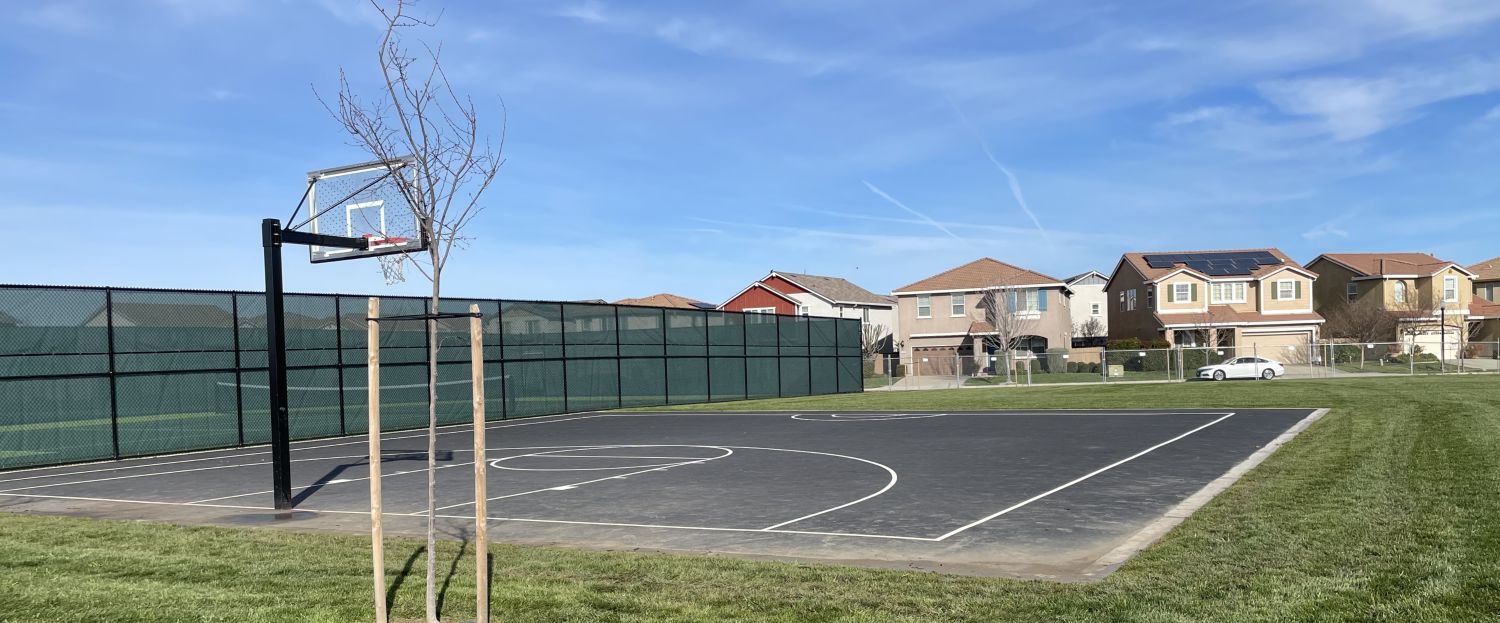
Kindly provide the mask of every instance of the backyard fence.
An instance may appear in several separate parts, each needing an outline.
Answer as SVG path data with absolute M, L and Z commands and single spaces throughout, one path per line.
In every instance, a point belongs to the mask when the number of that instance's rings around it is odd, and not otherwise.
M 925 389 L 1073 383 L 1176 382 L 1196 379 L 1199 368 L 1228 364 L 1239 358 L 1251 357 L 1281 364 L 1284 378 L 1348 378 L 1454 374 L 1500 374 L 1500 342 L 1465 342 L 1451 350 L 1452 356 L 1444 358 L 1406 342 L 1348 343 L 1321 342 L 1291 346 L 1267 347 L 1186 347 L 1166 349 L 1054 349 L 1040 353 L 1025 351 L 1003 354 L 964 355 L 920 353 L 900 363 L 892 359 L 864 362 L 866 389 L 892 391 Z
M 270 437 L 264 294 L 250 292 L 20 286 L 0 286 L 0 469 L 267 443 Z M 477 303 L 483 315 L 487 415 L 495 419 L 617 408 L 862 391 L 859 320 L 580 303 L 456 298 L 442 301 L 443 311 L 463 313 Z M 289 294 L 284 298 L 291 435 L 296 440 L 366 432 L 366 295 Z M 427 421 L 427 333 L 423 322 L 385 322 L 381 327 L 383 429 L 424 427 Z M 439 423 L 460 424 L 469 421 L 470 374 L 467 318 L 438 321 Z M 413 297 L 381 297 L 384 315 L 425 314 L 427 300 Z

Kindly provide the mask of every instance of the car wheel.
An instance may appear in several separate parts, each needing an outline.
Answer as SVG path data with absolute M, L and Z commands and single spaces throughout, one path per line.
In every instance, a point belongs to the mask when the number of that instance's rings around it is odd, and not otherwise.
M 1275 378 L 1275 370 L 1268 368 L 1261 373 L 1261 378 L 1267 380 L 1271 380 Z
M 1213 373 L 1214 380 L 1218 381 L 1222 381 L 1226 379 L 1226 373 L 1222 370 L 1218 370 Z

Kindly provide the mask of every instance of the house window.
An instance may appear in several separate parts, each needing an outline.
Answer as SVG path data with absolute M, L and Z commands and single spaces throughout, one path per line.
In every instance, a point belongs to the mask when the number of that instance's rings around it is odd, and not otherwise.
M 1456 277 L 1449 276 L 1444 278 L 1443 283 L 1443 300 L 1446 302 L 1456 302 L 1458 299 L 1458 286 Z
M 870 308 L 864 308 L 862 311 L 862 321 L 865 325 L 870 323 Z
M 1091 316 L 1101 316 L 1101 305 L 1098 303 L 1091 303 Z
M 762 307 L 758 308 L 749 308 L 743 309 L 744 313 L 761 314 L 775 314 L 777 310 L 773 307 Z
M 1024 313 L 1033 313 L 1039 311 L 1039 306 L 1038 291 L 1034 289 L 1029 289 L 1012 292 L 1015 299 L 1015 310 Z
M 1242 282 L 1232 282 L 1230 283 L 1213 283 L 1210 287 L 1210 297 L 1211 303 L 1217 304 L 1238 303 L 1245 303 L 1247 300 L 1247 285 Z
M 810 312 L 810 306 L 804 305 L 799 305 L 799 314 L 803 316 L 808 316 Z
M 1126 307 L 1127 311 L 1134 311 L 1137 306 L 1137 289 L 1131 289 L 1126 294 Z
M 1277 300 L 1290 300 L 1298 298 L 1297 293 L 1297 282 L 1292 280 L 1283 280 L 1275 282 L 1275 291 Z
M 1172 302 L 1192 302 L 1192 297 L 1191 289 L 1192 284 L 1185 283 L 1172 284 L 1171 296 L 1172 294 Z
M 1393 286 L 1393 302 L 1398 303 L 1405 303 L 1407 299 L 1407 284 L 1403 281 L 1396 281 Z
M 965 296 L 963 293 L 956 293 L 951 295 L 951 315 L 954 317 L 960 317 L 966 315 Z
M 1154 287 L 1149 286 L 1145 289 L 1146 293 L 1146 301 L 1148 309 L 1155 309 L 1154 298 Z
M 931 318 L 931 299 L 930 295 L 917 295 L 917 318 Z
M 1118 307 L 1119 311 L 1126 311 L 1126 292 L 1122 290 L 1119 294 Z
M 1358 294 L 1358 287 L 1356 283 L 1350 282 L 1346 287 L 1346 294 L 1348 302 L 1354 302 Z

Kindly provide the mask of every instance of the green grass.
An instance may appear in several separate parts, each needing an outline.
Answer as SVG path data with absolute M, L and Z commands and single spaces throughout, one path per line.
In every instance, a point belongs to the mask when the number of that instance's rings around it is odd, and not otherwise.
M 866 388 L 874 388 L 885 387 L 889 385 L 894 381 L 899 379 L 899 377 L 893 379 L 892 377 L 886 376 L 866 376 L 863 380 L 863 386 Z
M 1274 383 L 1125 385 L 874 393 L 682 406 L 686 409 L 914 409 L 1196 407 L 1333 407 L 1333 411 L 1152 547 L 1101 583 L 1063 584 L 693 556 L 598 552 L 546 547 L 496 547 L 495 619 L 516 622 L 775 621 L 781 622 L 952 621 L 1495 621 L 1500 608 L 1500 380 L 1484 376 L 1320 380 Z M 366 538 L 244 529 L 207 528 L 0 514 L 0 621 L 369 621 Z M 419 617 L 422 563 L 411 559 L 418 542 L 391 539 L 387 570 L 401 582 L 394 599 L 397 618 Z M 443 602 L 446 621 L 472 616 L 471 559 L 459 559 Z M 445 578 L 461 545 L 447 542 L 440 548 Z

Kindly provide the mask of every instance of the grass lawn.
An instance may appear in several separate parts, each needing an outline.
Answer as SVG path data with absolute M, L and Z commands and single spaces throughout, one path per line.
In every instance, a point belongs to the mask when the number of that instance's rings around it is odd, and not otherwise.
M 1495 377 L 1459 376 L 1231 383 L 1091 386 L 874 393 L 681 406 L 685 409 L 914 409 L 1202 407 L 1334 407 L 1332 412 L 1147 551 L 1099 584 L 1063 584 L 693 556 L 596 552 L 544 547 L 496 547 L 493 594 L 497 621 L 861 621 L 1495 621 L 1500 615 L 1500 385 Z M 367 539 L 356 537 L 0 514 L 0 621 L 369 621 Z M 399 586 L 393 601 L 397 618 L 420 617 L 422 563 L 413 557 L 419 542 L 392 538 L 386 561 Z M 457 558 L 459 543 L 441 546 L 443 577 L 450 577 L 444 603 L 445 620 L 472 616 L 472 560 Z
M 864 386 L 866 388 L 876 388 L 888 386 L 895 380 L 899 380 L 900 377 L 893 378 L 888 376 L 865 376 L 863 380 Z

